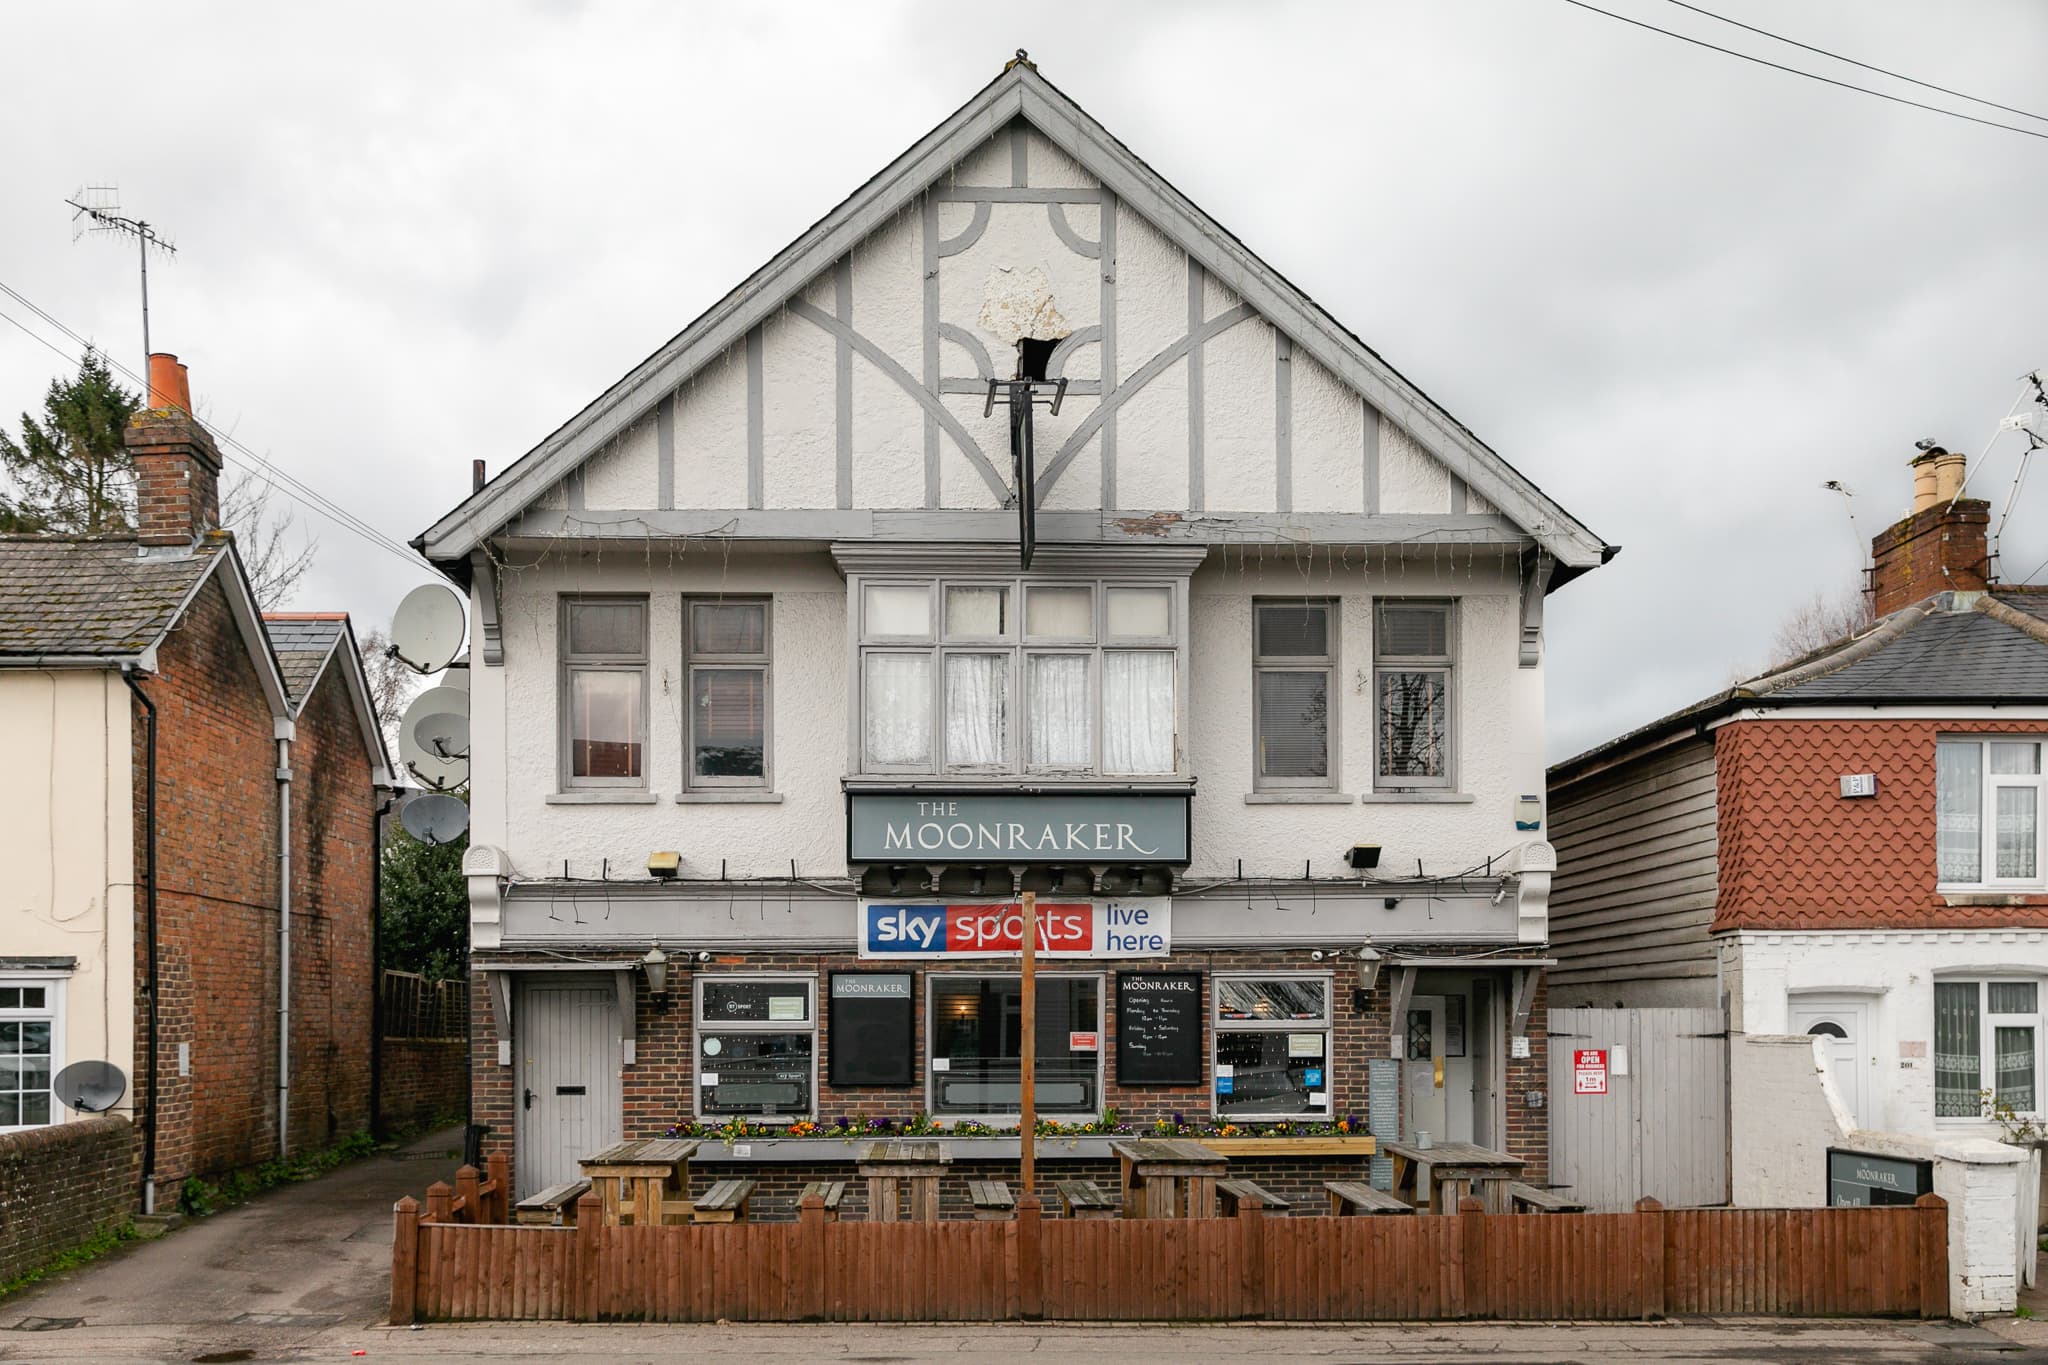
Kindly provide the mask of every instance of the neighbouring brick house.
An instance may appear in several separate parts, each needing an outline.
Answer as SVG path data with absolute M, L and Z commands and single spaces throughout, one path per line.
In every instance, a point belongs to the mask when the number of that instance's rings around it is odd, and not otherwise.
M 1866 630 L 1553 767 L 1550 776 L 1553 835 L 1562 863 L 1552 898 L 1555 1006 L 1723 1006 L 1735 1034 L 1808 1034 L 1826 1039 L 1833 1085 L 1857 1127 L 1933 1136 L 1992 1136 L 1991 1100 L 2039 1114 L 2048 1034 L 2048 860 L 2044 860 L 2044 746 L 2048 746 L 2048 593 L 1998 584 L 1986 543 L 1987 503 L 1960 497 L 1964 457 L 1935 450 L 1917 459 L 1915 509 L 1874 539 L 1870 589 L 1878 620 Z
M 13 777 L 0 794 L 0 845 L 13 893 L 0 912 L 0 1063 L 0 1133 L 76 1120 L 51 1094 L 51 1076 L 72 1061 L 101 1059 L 120 1065 L 131 1085 L 113 1113 L 132 1120 L 138 1139 L 127 1170 L 107 1172 L 146 1208 L 175 1201 L 179 1183 L 321 1146 L 369 1126 L 376 818 L 390 772 L 354 638 L 343 615 L 262 617 L 231 536 L 218 528 L 220 456 L 209 434 L 191 418 L 182 365 L 152 356 L 151 406 L 135 416 L 126 437 L 137 467 L 137 532 L 113 537 L 18 536 L 0 540 L 0 727 Z
M 514 1152 L 522 1194 L 574 1177 L 579 1157 L 678 1125 L 838 1126 L 928 1115 L 984 1177 L 1015 1173 L 1016 1142 L 976 1132 L 1018 1123 L 1023 1069 L 1018 896 L 1036 891 L 1048 910 L 1037 994 L 1037 1114 L 1066 1124 L 1325 1129 L 1323 1174 L 1358 1171 L 1364 1130 L 1507 1148 L 1540 1181 L 1547 1152 L 1541 989 L 1552 852 L 1541 836 L 1545 596 L 1613 551 L 1158 175 L 1021 58 L 795 243 L 415 542 L 471 596 L 473 1116 Z M 789 1216 L 794 1163 L 847 1159 L 819 1138 L 703 1149 L 696 1169 L 771 1177 L 755 1216 Z M 1107 1161 L 1101 1136 L 1065 1138 L 1045 1159 Z

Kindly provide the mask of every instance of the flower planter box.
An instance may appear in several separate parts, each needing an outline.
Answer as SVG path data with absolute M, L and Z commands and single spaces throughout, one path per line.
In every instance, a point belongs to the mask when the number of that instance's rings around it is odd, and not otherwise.
M 1302 1157 L 1345 1156 L 1370 1157 L 1377 1151 L 1377 1141 L 1373 1136 L 1355 1136 L 1243 1137 L 1197 1137 L 1192 1139 L 1226 1157 L 1260 1157 L 1291 1156 Z
M 856 1162 L 858 1149 L 875 1138 L 746 1138 L 735 1144 L 716 1139 L 702 1139 L 693 1162 Z M 1228 1158 L 1370 1156 L 1377 1151 L 1377 1140 L 1370 1136 L 1198 1137 L 1191 1138 Z M 1142 1130 L 1127 1134 L 1063 1134 L 1040 1137 L 1037 1150 L 1040 1157 L 1106 1158 L 1110 1143 L 1153 1136 Z M 954 1161 L 1017 1160 L 1021 1153 L 1017 1136 L 932 1136 L 923 1140 L 938 1140 Z

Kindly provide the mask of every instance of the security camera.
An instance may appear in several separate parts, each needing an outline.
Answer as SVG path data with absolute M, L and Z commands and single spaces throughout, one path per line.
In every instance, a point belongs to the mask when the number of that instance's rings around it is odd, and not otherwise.
M 1311 954 L 1312 960 L 1319 962 L 1324 959 L 1325 955 L 1324 950 L 1314 950 Z
M 711 961 L 712 955 L 708 950 L 700 950 L 696 955 L 699 962 L 707 963 Z

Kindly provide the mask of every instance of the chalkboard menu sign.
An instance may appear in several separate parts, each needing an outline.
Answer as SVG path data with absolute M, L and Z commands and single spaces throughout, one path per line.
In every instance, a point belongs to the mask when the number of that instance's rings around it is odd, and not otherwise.
M 1123 973 L 1118 976 L 1117 1028 L 1118 1080 L 1123 1085 L 1199 1085 L 1203 1079 L 1201 973 Z
M 832 974 L 830 994 L 830 1081 L 835 1086 L 906 1086 L 916 1083 L 912 974 L 850 972 Z

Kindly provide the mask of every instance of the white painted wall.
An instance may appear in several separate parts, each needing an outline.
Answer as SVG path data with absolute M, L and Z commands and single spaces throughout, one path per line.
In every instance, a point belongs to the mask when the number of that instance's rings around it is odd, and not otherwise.
M 1858 1116 L 1866 1127 L 1933 1137 L 1997 1137 L 2000 1130 L 1988 1122 L 1934 1118 L 1933 987 L 1936 977 L 2048 977 L 2048 930 L 1943 930 L 1780 933 L 1747 931 L 1722 938 L 1722 960 L 1734 1032 L 1788 1033 L 1793 1006 L 1800 996 L 1859 996 L 1869 1001 L 1874 1061 L 1865 1088 L 1873 1113 Z
M 134 1056 L 134 830 L 130 695 L 116 672 L 96 670 L 0 671 L 0 751 L 9 754 L 9 781 L 0 784 L 0 866 L 8 869 L 0 905 L 0 955 L 75 957 L 79 966 L 64 986 L 63 1062 L 105 1058 L 131 1073 Z M 132 1092 L 114 1112 L 132 1116 Z

